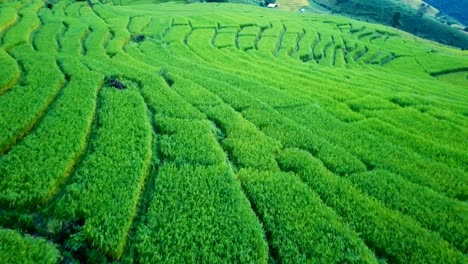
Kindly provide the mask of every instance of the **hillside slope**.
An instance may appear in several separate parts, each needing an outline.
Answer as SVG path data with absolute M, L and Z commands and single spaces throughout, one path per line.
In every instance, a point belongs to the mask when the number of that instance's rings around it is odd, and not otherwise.
M 15 248 L 32 248 L 34 253 L 18 255 L 18 262 L 38 262 L 37 257 L 45 256 L 42 262 L 202 263 L 467 263 L 468 246 L 468 153 L 468 53 L 421 39 L 395 29 L 329 15 L 297 14 L 238 4 L 156 4 L 152 1 L 23 1 L 3 1 L 0 10 L 0 193 L 0 256 L 14 257 Z M 5 238 L 7 234 L 15 234 L 14 241 Z
M 435 10 L 427 6 L 416 8 L 417 0 L 382 0 L 378 1 L 356 0 L 311 0 L 327 8 L 333 12 L 356 18 L 360 20 L 375 22 L 395 27 L 419 36 L 445 44 L 457 47 L 464 49 L 468 49 L 468 33 L 452 27 L 446 23 L 441 21 L 434 16 Z
M 460 0 L 456 1 L 444 0 L 423 0 L 427 3 L 437 8 L 443 12 L 457 19 L 461 22 L 468 26 L 468 0 Z

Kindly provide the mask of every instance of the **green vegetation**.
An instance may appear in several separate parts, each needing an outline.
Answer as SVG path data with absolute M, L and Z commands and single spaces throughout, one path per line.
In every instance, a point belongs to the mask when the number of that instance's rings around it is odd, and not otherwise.
M 375 257 L 354 232 L 342 224 L 332 210 L 324 205 L 318 196 L 292 175 L 282 173 L 258 172 L 246 170 L 241 170 L 239 175 L 247 196 L 253 202 L 253 206 L 264 224 L 271 241 L 271 257 L 274 261 L 284 263 L 339 263 L 343 262 L 350 263 L 377 263 Z
M 317 4 L 327 9 L 331 12 L 345 15 L 365 21 L 372 21 L 398 28 L 416 35 L 442 43 L 458 47 L 464 49 L 468 49 L 468 35 L 460 29 L 455 28 L 451 26 L 453 19 L 447 19 L 436 9 L 425 3 L 434 4 L 435 7 L 441 7 L 449 12 L 446 13 L 457 18 L 462 22 L 466 23 L 466 0 L 460 1 L 438 1 L 394 0 L 369 1 L 365 0 L 310 0 L 315 4 Z
M 53 105 L 48 110 L 47 114 L 34 131 L 13 147 L 8 154 L 4 155 L 0 161 L 0 174 L 9 176 L 2 179 L 0 185 L 4 191 L 0 196 L 1 203 L 5 208 L 34 207 L 41 204 L 57 191 L 58 187 L 69 174 L 77 159 L 85 149 L 87 135 L 90 129 L 92 119 L 95 108 L 97 90 L 101 81 L 97 75 L 83 67 L 79 68 L 79 61 L 72 59 L 65 59 L 59 62 L 64 71 L 73 72 L 70 79 Z M 44 155 L 54 157 L 50 159 L 43 159 Z
M 28 235 L 23 236 L 16 231 L 7 229 L 0 228 L 0 259 L 6 263 L 26 263 L 24 264 L 42 263 L 47 264 L 58 263 L 61 258 L 60 253 L 54 245 L 41 238 L 34 238 Z
M 431 230 L 437 231 L 444 239 L 454 244 L 463 252 L 467 252 L 468 235 L 465 227 L 468 223 L 466 218 L 468 207 L 464 203 L 446 198 L 435 193 L 425 188 L 405 181 L 397 175 L 382 171 L 375 170 L 369 173 L 355 175 L 349 179 L 363 191 L 377 198 L 389 208 L 400 211 L 411 216 L 424 226 Z
M 286 170 L 292 170 L 298 173 L 302 180 L 308 184 L 314 191 L 318 193 L 325 203 L 332 208 L 347 221 L 351 223 L 351 227 L 357 231 L 369 245 L 373 245 L 377 251 L 390 261 L 400 263 L 436 263 L 441 259 L 453 263 L 462 263 L 466 260 L 464 255 L 454 249 L 437 235 L 424 229 L 415 221 L 408 217 L 388 209 L 378 202 L 366 196 L 354 187 L 348 180 L 340 178 L 327 171 L 320 161 L 316 159 L 306 152 L 294 149 L 290 149 L 285 151 L 280 158 L 280 165 Z
M 437 8 L 442 12 L 451 16 L 457 19 L 466 25 L 468 25 L 468 17 L 465 15 L 468 11 L 468 1 L 464 0 L 457 1 L 439 0 L 438 1 L 432 0 L 425 0 L 423 1 Z
M 85 236 L 92 240 L 95 246 L 117 258 L 122 255 L 128 232 L 136 212 L 136 207 L 148 170 L 151 154 L 151 130 L 148 120 L 148 113 L 141 96 L 131 84 L 126 84 L 129 88 L 123 92 L 107 87 L 103 87 L 100 100 L 102 106 L 98 114 L 96 124 L 99 128 L 91 138 L 91 143 L 87 154 L 73 176 L 73 182 L 67 186 L 63 198 L 57 207 L 61 214 L 86 218 L 84 229 Z
M 8 262 L 43 263 L 111 263 L 466 263 L 468 250 L 468 164 L 468 93 L 468 52 L 414 37 L 394 28 L 331 15 L 287 12 L 253 6 L 227 3 L 166 3 L 147 0 L 125 1 L 20 0 L 0 2 L 0 218 L 0 259 Z M 397 20 L 404 24 L 407 18 L 403 12 Z
M 245 263 L 265 263 L 268 255 L 267 247 L 262 229 L 250 208 L 249 203 L 242 193 L 239 185 L 226 166 L 218 165 L 205 166 L 197 165 L 183 165 L 179 167 L 167 162 L 159 171 L 152 203 L 150 205 L 147 216 L 147 222 L 139 231 L 137 249 L 140 263 L 167 262 L 173 263 L 188 262 L 218 263 L 223 262 L 230 263 L 234 262 Z

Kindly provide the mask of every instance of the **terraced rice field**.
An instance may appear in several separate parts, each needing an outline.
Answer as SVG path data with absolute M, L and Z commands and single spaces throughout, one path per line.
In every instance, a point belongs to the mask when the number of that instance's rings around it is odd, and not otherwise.
M 432 43 L 386 27 L 331 16 L 296 14 L 236 4 L 155 4 L 148 1 L 0 1 L 0 263 L 107 262 L 152 263 L 467 263 L 468 241 L 468 92 L 468 53 Z

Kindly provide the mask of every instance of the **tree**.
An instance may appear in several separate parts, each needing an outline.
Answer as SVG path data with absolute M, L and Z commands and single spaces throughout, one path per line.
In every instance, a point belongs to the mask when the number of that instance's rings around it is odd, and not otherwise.
M 394 13 L 392 20 L 392 25 L 393 27 L 397 27 L 401 25 L 401 20 L 400 22 L 401 17 L 401 13 L 397 11 L 397 12 Z
M 418 9 L 417 12 L 417 16 L 420 17 L 421 17 L 426 14 L 429 8 L 429 5 L 422 3 L 421 4 Z

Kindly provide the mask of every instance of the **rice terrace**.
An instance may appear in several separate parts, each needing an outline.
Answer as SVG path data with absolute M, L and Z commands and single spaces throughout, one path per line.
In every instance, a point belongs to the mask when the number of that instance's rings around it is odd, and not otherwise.
M 395 28 L 331 14 L 290 12 L 247 4 L 162 2 L 151 0 L 0 0 L 0 263 L 468 263 L 468 51 L 423 39 Z

